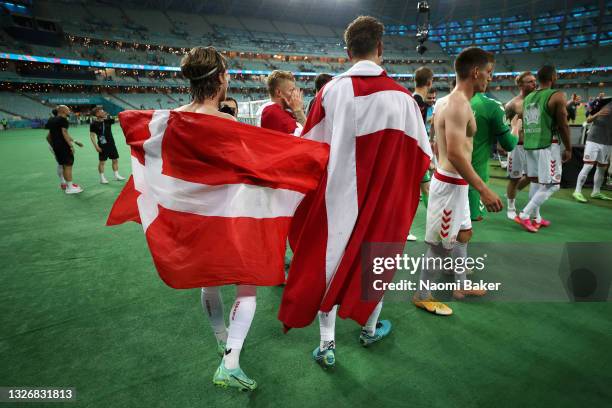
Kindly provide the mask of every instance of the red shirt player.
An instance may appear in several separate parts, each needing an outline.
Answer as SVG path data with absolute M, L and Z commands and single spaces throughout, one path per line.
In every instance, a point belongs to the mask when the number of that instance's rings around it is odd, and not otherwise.
M 272 101 L 264 105 L 260 108 L 257 115 L 261 118 L 259 123 L 261 127 L 299 136 L 301 132 L 306 119 L 303 108 L 303 98 L 302 91 L 297 88 L 295 82 L 295 78 L 291 72 L 275 70 L 269 76 L 267 80 L 268 90 Z

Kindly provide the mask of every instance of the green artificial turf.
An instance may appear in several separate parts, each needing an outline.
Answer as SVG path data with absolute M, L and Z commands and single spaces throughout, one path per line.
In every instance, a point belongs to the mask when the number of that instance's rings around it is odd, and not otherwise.
M 0 307 L 0 386 L 32 387 L 37 386 L 76 387 L 78 402 L 62 404 L 67 407 L 301 407 L 405 406 L 410 407 L 608 407 L 612 398 L 612 303 L 528 302 L 453 303 L 455 314 L 447 319 L 430 315 L 405 302 L 386 302 L 381 318 L 390 319 L 395 327 L 388 339 L 365 350 L 358 343 L 359 328 L 353 321 L 337 321 L 337 369 L 326 373 L 313 363 L 309 354 L 318 344 L 318 324 L 284 334 L 276 316 L 282 292 L 281 287 L 259 288 L 256 315 L 241 357 L 242 368 L 260 384 L 253 394 L 215 388 L 210 381 L 218 363 L 214 338 L 201 310 L 198 290 L 173 290 L 164 285 L 154 269 L 140 225 L 134 223 L 110 228 L 105 226 L 106 216 L 123 184 L 113 181 L 108 185 L 98 184 L 97 159 L 85 127 L 71 130 L 73 136 L 85 143 L 85 148 L 77 150 L 74 179 L 86 189 L 81 195 L 67 196 L 59 189 L 54 162 L 41 130 L 15 130 L 0 133 L 0 207 Z M 526 254 L 537 242 L 612 242 L 612 207 L 575 203 L 562 191 L 543 206 L 542 212 L 554 225 L 534 235 L 524 232 L 502 214 L 490 214 L 485 221 L 474 225 L 474 242 L 523 243 Z M 129 175 L 129 155 L 118 128 L 114 128 L 120 151 L 121 173 Z M 421 239 L 424 235 L 425 211 L 419 207 L 412 232 Z M 227 313 L 233 301 L 234 288 L 222 289 Z M 505 180 L 494 180 L 491 185 L 502 195 Z M 63 406 L 59 404 L 0 404 L 4 406 Z M 518 201 L 519 207 L 525 204 L 526 192 L 521 192 Z M 109 162 L 106 176 L 111 179 Z

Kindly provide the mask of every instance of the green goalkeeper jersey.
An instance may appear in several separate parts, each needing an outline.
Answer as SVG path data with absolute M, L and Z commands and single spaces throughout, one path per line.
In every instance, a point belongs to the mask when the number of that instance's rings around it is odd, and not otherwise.
M 477 130 L 473 140 L 472 165 L 475 170 L 486 183 L 489 178 L 489 168 L 488 163 L 491 153 L 492 145 L 499 142 L 504 150 L 509 151 L 513 150 L 518 141 L 518 137 L 513 135 L 506 120 L 504 107 L 500 102 L 487 96 L 482 93 L 478 93 L 473 96 L 470 102 L 476 121 Z

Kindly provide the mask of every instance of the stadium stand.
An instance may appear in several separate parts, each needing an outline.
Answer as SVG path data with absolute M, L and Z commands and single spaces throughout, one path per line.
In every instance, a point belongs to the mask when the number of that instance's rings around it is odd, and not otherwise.
M 2 115 L 34 119 L 48 116 L 47 100 L 61 100 L 60 94 L 82 95 L 84 100 L 100 97 L 118 109 L 135 109 L 172 108 L 188 101 L 187 83 L 176 70 L 185 51 L 194 44 L 213 45 L 225 51 L 232 74 L 230 93 L 241 101 L 254 101 L 267 98 L 264 74 L 276 68 L 300 73 L 296 82 L 305 92 L 306 100 L 312 97 L 313 75 L 320 72 L 338 73 L 348 69 L 342 38 L 343 28 L 325 25 L 313 21 L 295 22 L 249 16 L 187 13 L 183 10 L 164 10 L 117 6 L 95 1 L 86 3 L 67 0 L 42 0 L 34 2 L 33 16 L 57 21 L 63 31 L 63 38 L 57 44 L 38 44 L 0 31 L 0 52 L 89 61 L 85 67 L 0 59 L 1 105 Z M 572 41 L 581 38 L 574 27 L 568 27 L 567 49 L 561 54 L 554 49 L 561 44 L 548 44 L 536 47 L 540 52 L 519 52 L 524 41 L 525 20 L 516 16 L 498 21 L 478 20 L 450 21 L 433 26 L 427 52 L 423 57 L 416 52 L 415 27 L 387 25 L 385 39 L 385 69 L 407 87 L 412 88 L 412 81 L 408 75 L 421 65 L 429 65 L 437 75 L 435 86 L 440 97 L 448 91 L 449 82 L 445 75 L 452 73 L 452 56 L 458 49 L 456 45 L 481 45 L 496 52 L 496 69 L 498 73 L 535 69 L 545 63 L 553 63 L 559 68 L 585 68 L 612 66 L 612 53 L 602 51 L 592 43 Z M 558 84 L 567 94 L 578 93 L 584 100 L 610 90 L 610 70 L 563 74 Z M 515 96 L 514 75 L 498 75 L 490 86 L 489 93 L 504 102 Z M 559 26 L 558 15 L 548 11 L 530 23 L 532 45 L 538 45 L 540 35 L 534 32 L 550 18 Z M 598 41 L 608 44 L 609 19 L 604 19 Z M 594 11 L 577 5 L 566 12 L 591 16 Z M 138 68 L 139 64 L 173 67 L 168 71 Z M 91 67 L 95 63 L 111 64 L 105 67 Z M 485 44 L 481 39 L 487 35 L 491 37 Z M 516 25 L 524 28 L 513 31 Z

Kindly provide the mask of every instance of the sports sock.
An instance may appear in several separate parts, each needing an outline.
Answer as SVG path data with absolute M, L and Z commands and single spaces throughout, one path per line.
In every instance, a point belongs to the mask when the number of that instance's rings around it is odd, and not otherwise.
M 532 182 L 530 183 L 529 196 L 530 201 L 537 192 L 538 191 L 542 185 L 536 182 Z
M 516 199 L 512 199 L 508 198 L 507 200 L 508 204 L 508 210 L 516 210 L 515 205 L 515 203 Z
M 241 350 L 254 316 L 256 308 L 256 286 L 248 285 L 238 285 L 236 299 L 230 313 L 229 325 L 227 343 L 225 353 L 223 360 L 224 366 L 228 369 L 234 369 L 239 367 L 239 359 Z
M 601 166 L 597 166 L 596 171 L 594 177 L 594 182 L 592 194 L 597 194 L 601 192 L 600 190 L 605 178 L 605 174 L 606 168 Z
M 66 180 L 64 179 L 63 172 L 63 166 L 61 165 L 57 165 L 57 174 L 60 180 L 61 184 L 66 184 Z
M 585 163 L 578 176 L 577 183 L 575 188 L 575 192 L 577 193 L 581 193 L 582 192 L 582 188 L 587 179 L 588 176 L 594 165 Z
M 451 256 L 453 257 L 455 263 L 457 263 L 457 259 L 461 258 L 464 260 L 459 264 L 464 266 L 461 274 L 456 269 L 454 273 L 455 281 L 459 281 L 461 289 L 463 289 L 466 278 L 465 264 L 467 256 L 467 250 L 468 242 L 464 243 L 457 241 L 454 246 L 451 252 Z
M 227 342 L 228 335 L 224 317 L 224 310 L 220 292 L 218 287 L 209 287 L 207 288 L 202 288 L 201 293 L 201 302 L 204 313 L 208 316 L 209 322 L 213 331 L 217 341 Z
M 536 205 L 533 201 L 535 195 L 545 186 L 538 183 L 530 182 L 529 198 L 529 202 L 523 210 L 518 216 L 522 219 L 529 219 L 532 214 L 539 205 Z
M 554 192 L 558 191 L 560 187 L 558 184 L 546 184 L 548 185 L 543 185 L 529 202 L 521 214 L 521 218 L 525 219 L 529 217 L 530 214 L 535 213 L 544 202 L 554 194 Z M 539 216 L 539 211 L 538 211 L 536 216 Z
M 539 206 L 535 208 L 534 213 L 534 217 L 536 222 L 541 222 L 542 216 L 541 218 L 540 211 L 540 206 Z
M 335 348 L 335 325 L 337 309 L 337 306 L 334 306 L 329 312 L 325 312 L 319 311 L 320 339 L 320 350 L 323 350 L 331 348 Z
M 118 171 L 114 171 L 114 174 L 115 178 L 119 178 L 121 177 Z
M 416 293 L 416 297 L 421 300 L 425 300 L 431 296 L 430 291 L 425 287 L 437 279 L 438 272 L 435 267 L 437 257 L 438 258 L 443 258 L 448 255 L 448 251 L 443 248 L 441 244 L 435 245 L 428 244 L 428 247 L 426 252 L 419 279 L 419 283 L 417 285 L 418 289 Z
M 367 322 L 366 322 L 365 326 L 362 327 L 362 331 L 365 331 L 368 335 L 373 336 L 375 333 L 376 327 L 380 313 L 381 313 L 383 301 L 381 300 L 376 306 L 375 308 L 369 317 Z

